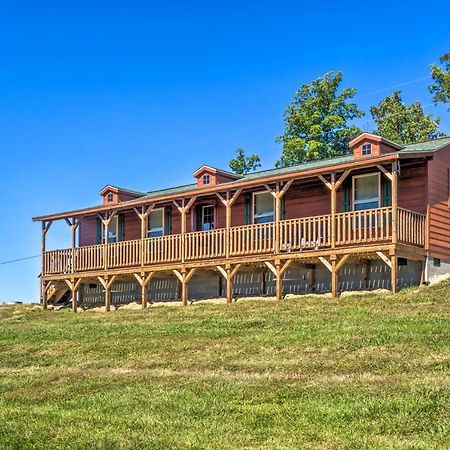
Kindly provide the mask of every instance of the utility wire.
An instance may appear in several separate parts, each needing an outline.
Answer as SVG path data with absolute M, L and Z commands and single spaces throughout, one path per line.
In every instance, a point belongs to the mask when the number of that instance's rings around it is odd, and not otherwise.
M 26 260 L 34 259 L 39 257 L 42 255 L 34 255 L 36 256 L 32 256 L 20 258 L 18 259 L 1 262 L 0 261 L 0 265 L 4 265 L 9 264 Z

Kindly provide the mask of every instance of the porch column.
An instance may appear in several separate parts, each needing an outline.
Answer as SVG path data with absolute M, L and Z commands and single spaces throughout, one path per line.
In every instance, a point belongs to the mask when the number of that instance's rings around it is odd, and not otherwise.
M 104 288 L 105 290 L 105 305 L 106 311 L 110 311 L 111 300 L 110 298 L 111 288 L 116 278 L 116 275 L 113 275 L 110 279 L 107 275 L 103 278 L 99 276 L 98 279 Z
M 141 221 L 141 232 L 140 255 L 140 259 L 141 267 L 143 267 L 145 263 L 145 247 L 144 243 L 147 236 L 148 224 L 148 218 L 150 214 L 154 208 L 155 204 L 153 204 L 146 207 L 145 205 L 141 207 L 141 212 L 137 208 L 133 208 L 133 209 Z
M 392 255 L 390 259 L 391 265 L 391 289 L 392 293 L 397 293 L 398 291 L 398 258 L 396 255 Z
M 71 229 L 71 271 L 73 274 L 76 270 L 76 261 L 75 263 L 76 255 L 76 231 L 80 223 L 80 220 L 74 217 L 70 219 L 65 218 L 65 220 L 68 225 Z
M 276 300 L 279 301 L 282 299 L 283 290 L 283 286 L 282 282 L 283 280 L 283 276 L 285 272 L 289 267 L 294 260 L 288 260 L 282 263 L 280 260 L 276 260 L 274 265 L 268 261 L 265 261 L 265 264 L 274 275 L 275 277 L 276 284 L 275 288 L 275 292 Z
M 142 307 L 143 309 L 147 308 L 148 290 L 148 285 L 154 274 L 154 272 L 151 272 L 146 275 L 144 271 L 143 273 L 139 274 L 141 275 L 135 273 L 134 275 L 141 287 L 141 301 Z
M 216 267 L 222 275 L 226 281 L 226 293 L 227 303 L 232 303 L 233 295 L 233 279 L 236 274 L 241 266 L 241 264 L 237 264 L 233 267 L 232 265 L 227 265 L 225 269 L 224 268 L 220 266 L 216 266 Z
M 275 225 L 274 242 L 274 246 L 275 254 L 278 254 L 280 252 L 281 234 L 280 222 L 281 220 L 281 201 L 284 196 L 289 188 L 292 184 L 294 180 L 289 180 L 281 189 L 280 184 L 281 183 L 277 183 L 274 191 L 270 186 L 266 184 L 265 187 L 272 195 L 275 201 Z
M 81 278 L 75 281 L 74 277 L 70 280 L 65 279 L 65 281 L 71 291 L 72 301 L 72 310 L 75 314 L 77 312 L 77 308 L 78 304 L 77 299 L 77 293 L 82 280 Z
M 231 249 L 231 231 L 230 233 L 232 214 L 232 207 L 235 202 L 242 191 L 242 189 L 238 189 L 231 197 L 230 195 L 230 191 L 227 191 L 225 199 L 220 193 L 216 193 L 217 196 L 222 203 L 226 209 L 226 258 L 228 259 L 230 255 Z
M 186 236 L 185 236 L 187 228 L 186 217 L 190 209 L 197 198 L 197 196 L 193 196 L 186 204 L 184 198 L 182 201 L 181 206 L 177 201 L 173 200 L 174 204 L 180 213 L 181 215 L 181 229 L 182 239 L 181 237 L 182 243 L 182 261 L 184 264 L 186 257 Z
M 177 277 L 181 283 L 181 298 L 182 304 L 183 306 L 187 306 L 188 302 L 188 284 L 190 280 L 196 271 L 196 270 L 197 269 L 193 268 L 189 270 L 183 269 L 180 271 L 176 269 L 173 270 L 173 272 Z
M 394 161 L 392 164 L 392 186 L 391 190 L 392 206 L 392 242 L 395 244 L 398 240 L 398 234 L 397 236 L 398 230 L 398 171 L 397 166 L 398 162 Z
M 102 216 L 100 213 L 98 216 L 103 224 L 105 237 L 104 239 L 103 246 L 104 270 L 106 271 L 108 269 L 109 265 L 108 256 L 109 258 L 108 251 L 108 237 L 109 225 L 111 221 L 115 216 L 117 213 L 117 211 L 114 211 L 109 214 L 107 212 L 105 216 Z
M 46 281 L 43 281 L 42 294 L 42 305 L 44 310 L 48 309 L 47 308 L 48 302 L 48 292 L 52 284 L 50 281 L 44 282 Z
M 337 195 L 337 191 L 342 184 L 351 172 L 351 169 L 347 169 L 336 181 L 336 173 L 334 172 L 331 173 L 331 181 L 327 181 L 325 177 L 319 174 L 318 177 L 330 191 L 331 196 L 330 219 L 331 224 L 330 229 L 330 236 L 329 236 L 331 248 L 335 248 L 336 238 L 336 231 L 337 225 L 336 223 L 337 203 L 336 199 Z
M 335 255 L 330 256 L 329 260 L 324 257 L 319 257 L 319 259 L 329 271 L 331 275 L 331 293 L 333 298 L 338 297 L 339 291 L 338 279 L 338 275 L 340 270 L 343 266 L 350 256 L 349 254 L 344 254 L 340 259 Z
M 331 293 L 333 298 L 336 298 L 338 295 L 338 273 L 336 269 L 336 261 L 335 259 L 333 260 L 332 258 L 331 263 Z
M 42 226 L 41 235 L 41 268 L 42 266 L 41 273 L 41 304 L 43 305 L 43 309 L 47 309 L 47 303 L 46 286 L 43 285 L 42 278 L 45 275 L 47 271 L 45 254 L 46 250 L 46 235 L 51 226 L 53 222 L 51 221 L 45 222 L 47 221 L 42 221 L 41 226 Z

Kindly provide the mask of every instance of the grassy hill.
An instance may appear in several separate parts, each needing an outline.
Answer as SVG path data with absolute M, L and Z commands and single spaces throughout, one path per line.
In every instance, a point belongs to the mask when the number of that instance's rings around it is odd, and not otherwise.
M 231 305 L 196 304 L 186 308 L 170 307 L 150 308 L 144 311 L 120 310 L 109 313 L 87 312 L 75 315 L 66 310 L 45 312 L 30 306 L 0 307 L 0 448 L 150 448 L 154 449 L 305 448 L 450 448 L 450 285 L 448 281 L 432 287 L 406 290 L 396 295 L 369 294 L 345 297 L 335 300 L 330 298 L 298 297 L 277 304 L 271 300 L 241 301 Z

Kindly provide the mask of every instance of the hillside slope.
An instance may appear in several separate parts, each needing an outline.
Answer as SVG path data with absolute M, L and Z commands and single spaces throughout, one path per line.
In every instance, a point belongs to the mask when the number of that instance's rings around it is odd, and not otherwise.
M 121 310 L 109 313 L 87 312 L 75 315 L 67 311 L 42 311 L 33 306 L 0 307 L 0 448 L 215 448 L 445 448 L 450 446 L 450 285 L 448 281 L 432 287 L 406 290 L 396 295 L 365 294 L 337 299 L 305 297 L 292 298 L 277 304 L 272 301 L 243 301 L 230 305 L 193 305 L 186 308 L 176 307 L 150 308 L 144 311 Z

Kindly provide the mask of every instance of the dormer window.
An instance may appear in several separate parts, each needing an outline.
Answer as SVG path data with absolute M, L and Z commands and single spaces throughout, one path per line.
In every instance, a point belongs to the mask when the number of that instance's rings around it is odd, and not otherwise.
M 207 185 L 210 184 L 210 175 L 208 174 L 204 174 L 206 175 L 203 175 L 202 179 L 202 183 L 203 185 Z
M 107 201 L 109 202 L 113 202 L 114 198 L 114 194 L 113 193 L 109 193 L 107 196 Z
M 373 154 L 372 153 L 372 145 L 371 143 L 367 143 L 362 145 L 361 155 L 364 156 Z

